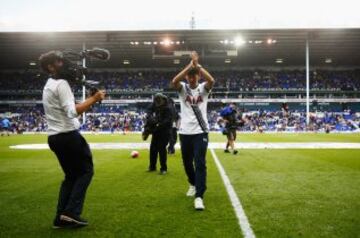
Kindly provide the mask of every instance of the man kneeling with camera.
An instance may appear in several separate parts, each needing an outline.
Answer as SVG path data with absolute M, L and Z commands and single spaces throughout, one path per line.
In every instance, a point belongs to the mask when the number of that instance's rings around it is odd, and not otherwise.
M 173 117 L 172 103 L 170 102 L 168 97 L 158 92 L 154 97 L 153 103 L 148 110 L 143 134 L 142 136 L 145 141 L 149 135 L 152 134 L 150 149 L 150 159 L 149 172 L 156 171 L 157 157 L 159 153 L 160 161 L 160 174 L 165 175 L 167 172 L 167 154 L 166 147 L 169 141 L 171 128 L 172 127 Z
M 93 167 L 92 154 L 88 144 L 79 132 L 80 125 L 77 116 L 90 109 L 91 106 L 105 98 L 105 91 L 97 91 L 83 102 L 79 104 L 75 104 L 74 96 L 69 85 L 68 80 L 72 80 L 71 73 L 67 67 L 67 61 L 59 51 L 51 51 L 40 56 L 40 64 L 42 69 L 50 76 L 43 90 L 43 102 L 44 110 L 48 126 L 48 143 L 51 150 L 55 153 L 65 175 L 65 178 L 61 185 L 58 201 L 57 212 L 53 225 L 54 228 L 69 228 L 87 226 L 88 222 L 80 217 L 84 202 L 87 189 L 91 181 L 93 174 Z

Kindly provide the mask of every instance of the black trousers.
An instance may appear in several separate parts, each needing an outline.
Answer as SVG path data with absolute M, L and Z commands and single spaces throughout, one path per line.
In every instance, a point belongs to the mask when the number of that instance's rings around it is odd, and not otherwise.
M 86 193 L 88 187 L 94 174 L 92 156 L 88 143 L 86 141 L 78 131 L 72 131 L 70 132 L 49 136 L 48 141 L 49 146 L 56 155 L 63 171 L 65 175 L 65 177 L 61 185 L 59 195 L 57 209 L 57 215 L 64 213 L 68 213 L 79 216 L 82 211 Z
M 237 132 L 235 128 L 230 128 L 228 129 L 227 138 L 229 140 L 234 140 L 234 141 L 236 140 Z
M 190 184 L 196 187 L 196 192 L 195 197 L 203 197 L 206 190 L 206 178 L 207 174 L 206 167 L 206 155 L 208 144 L 208 133 L 201 133 L 203 134 L 190 135 L 186 135 L 180 134 L 180 139 L 182 155 L 183 162 L 185 170 L 188 180 Z
M 177 128 L 173 127 L 174 128 L 171 128 L 170 138 L 169 141 L 168 152 L 174 153 L 175 151 L 175 145 L 177 141 Z
M 149 169 L 151 170 L 155 170 L 156 168 L 158 154 L 159 154 L 160 166 L 160 170 L 163 171 L 167 171 L 167 154 L 166 147 L 169 141 L 169 130 L 168 130 L 160 132 L 156 132 L 152 134 L 152 138 L 150 146 L 150 162 Z

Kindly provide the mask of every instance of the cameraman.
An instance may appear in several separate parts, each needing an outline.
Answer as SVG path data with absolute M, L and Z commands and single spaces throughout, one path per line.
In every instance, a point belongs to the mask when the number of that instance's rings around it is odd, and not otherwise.
M 68 68 L 70 62 L 63 57 L 62 53 L 58 51 L 51 51 L 40 56 L 39 60 L 42 69 L 50 76 L 43 90 L 43 102 L 44 110 L 48 126 L 48 143 L 51 150 L 55 153 L 65 175 L 65 178 L 61 185 L 58 201 L 57 212 L 52 228 L 68 228 L 84 226 L 88 225 L 88 222 L 80 217 L 84 202 L 87 189 L 91 181 L 93 174 L 93 167 L 92 154 L 86 141 L 78 131 L 80 126 L 77 116 L 90 109 L 91 106 L 105 98 L 105 91 L 98 91 L 93 95 L 80 104 L 75 104 L 74 96 L 67 80 L 72 80 L 71 73 Z
M 220 115 L 222 116 L 223 120 L 225 123 L 225 128 L 224 133 L 227 137 L 227 141 L 226 148 L 224 151 L 226 153 L 230 153 L 229 146 L 235 156 L 238 152 L 235 148 L 235 144 L 237 128 L 239 123 L 235 104 L 230 104 L 230 105 L 226 107 L 221 111 Z
M 167 154 L 166 147 L 169 141 L 171 129 L 173 118 L 172 112 L 171 105 L 168 97 L 160 93 L 159 93 L 154 96 L 153 102 L 149 109 L 146 117 L 146 121 L 145 130 L 143 136 L 144 140 L 147 138 L 146 134 L 152 134 L 150 149 L 150 159 L 149 172 L 156 171 L 157 156 L 159 153 L 160 165 L 160 174 L 165 175 L 167 172 Z

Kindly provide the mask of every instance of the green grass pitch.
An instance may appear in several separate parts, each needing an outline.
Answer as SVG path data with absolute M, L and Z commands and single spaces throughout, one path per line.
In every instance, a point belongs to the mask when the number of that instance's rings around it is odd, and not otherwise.
M 10 145 L 33 143 L 46 143 L 46 135 L 24 135 L 0 138 L 0 237 L 168 237 L 243 237 L 224 185 L 209 152 L 207 156 L 208 174 L 208 190 L 205 197 L 206 210 L 202 212 L 193 211 L 193 200 L 185 196 L 187 184 L 179 152 L 168 158 L 169 173 L 165 176 L 145 172 L 148 165 L 148 150 L 140 150 L 140 159 L 131 159 L 129 155 L 131 150 L 94 150 L 95 176 L 89 189 L 83 215 L 89 220 L 90 226 L 77 230 L 52 230 L 51 225 L 55 210 L 57 196 L 62 173 L 55 157 L 49 150 L 9 150 Z M 237 156 L 225 154 L 220 150 L 216 152 L 240 199 L 256 237 L 360 237 L 360 150 L 265 150 L 241 150 Z M 239 134 L 239 141 L 248 142 L 360 142 L 360 134 Z M 141 142 L 139 134 L 124 135 L 86 135 L 88 142 Z M 210 142 L 226 141 L 221 134 L 211 134 Z

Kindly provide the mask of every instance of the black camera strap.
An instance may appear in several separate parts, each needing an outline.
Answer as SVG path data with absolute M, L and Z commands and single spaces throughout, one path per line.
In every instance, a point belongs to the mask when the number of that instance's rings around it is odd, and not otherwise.
M 207 128 L 206 123 L 203 117 L 200 109 L 198 105 L 196 104 L 191 103 L 190 106 L 191 104 L 192 109 L 197 120 L 199 124 L 199 125 L 204 133 L 208 133 L 208 129 Z M 188 84 L 185 84 L 185 90 L 187 95 L 193 97 L 193 95 L 190 88 Z

